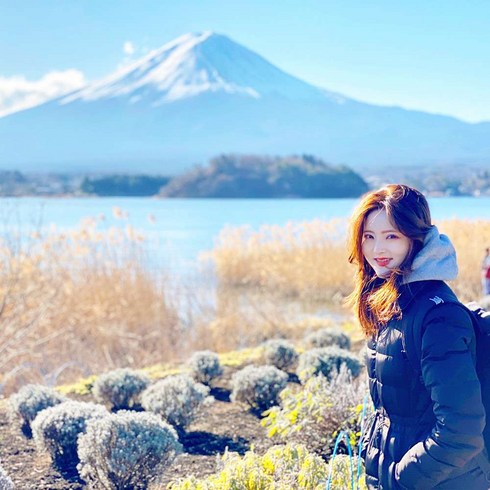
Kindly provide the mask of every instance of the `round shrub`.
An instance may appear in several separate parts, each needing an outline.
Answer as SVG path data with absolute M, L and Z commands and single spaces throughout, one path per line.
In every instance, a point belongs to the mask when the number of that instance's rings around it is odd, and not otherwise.
M 219 357 L 216 353 L 209 351 L 198 351 L 192 355 L 189 361 L 189 366 L 193 377 L 197 382 L 208 385 L 212 382 L 212 380 L 224 373 L 220 364 Z
M 21 419 L 23 426 L 23 430 L 29 431 L 31 423 L 36 417 L 39 412 L 45 409 L 60 404 L 68 399 L 53 389 L 39 384 L 30 384 L 23 387 L 15 394 L 9 396 L 9 410 L 12 417 Z
M 79 437 L 78 444 L 78 454 L 80 461 L 78 467 L 80 475 L 88 484 L 96 488 L 102 488 L 107 490 L 140 489 L 146 489 L 151 482 L 157 482 L 174 459 L 182 450 L 176 431 L 168 424 L 155 415 L 148 413 L 121 411 L 107 417 L 88 421 L 86 432 Z
M 120 368 L 100 375 L 96 380 L 93 386 L 93 395 L 98 402 L 108 405 L 114 410 L 129 409 L 139 402 L 138 398 L 140 394 L 150 383 L 150 379 L 147 375 L 129 368 Z
M 232 378 L 232 389 L 231 400 L 234 402 L 240 402 L 248 404 L 251 408 L 255 409 L 264 410 L 278 403 L 279 394 L 286 386 L 288 379 L 288 375 L 284 372 L 273 366 L 257 366 L 249 365 L 234 374 Z
M 209 388 L 200 383 L 196 383 L 189 375 L 174 375 L 161 380 L 150 386 L 142 393 L 141 399 L 143 408 L 147 411 L 160 415 L 165 420 L 179 430 L 184 430 L 194 419 L 205 401 L 211 401 L 212 397 L 208 397 Z
M 288 341 L 280 339 L 272 339 L 263 343 L 264 353 L 264 357 L 267 364 L 272 365 L 280 369 L 284 370 L 292 366 L 297 361 L 298 355 L 293 345 Z
M 297 370 L 297 374 L 301 382 L 304 383 L 310 378 L 318 374 L 322 374 L 329 380 L 333 373 L 339 371 L 343 363 L 354 377 L 359 376 L 361 369 L 361 363 L 357 356 L 346 350 L 335 346 L 311 349 L 300 355 Z
M 343 332 L 338 328 L 326 328 L 324 329 L 318 330 L 308 335 L 305 340 L 308 346 L 315 348 L 319 348 L 333 346 L 337 346 L 343 349 L 350 350 L 351 344 L 350 337 Z
M 14 485 L 11 479 L 7 474 L 1 465 L 0 466 L 0 490 L 14 490 Z
M 67 401 L 56 406 L 48 408 L 39 413 L 32 423 L 32 428 L 34 439 L 38 449 L 47 451 L 50 455 L 55 466 L 64 471 L 74 470 L 79 462 L 77 452 L 77 439 L 80 434 L 84 432 L 88 421 L 95 418 L 102 418 L 108 416 L 109 412 L 103 406 L 92 403 L 73 401 Z

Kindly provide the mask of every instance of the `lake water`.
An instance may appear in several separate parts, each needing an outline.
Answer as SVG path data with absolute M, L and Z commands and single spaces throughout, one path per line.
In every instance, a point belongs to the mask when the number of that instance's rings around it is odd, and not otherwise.
M 194 264 L 200 252 L 211 249 L 218 234 L 227 225 L 235 226 L 250 225 L 254 230 L 265 224 L 283 225 L 291 221 L 330 220 L 334 218 L 348 218 L 358 199 L 248 199 L 244 200 L 208 199 L 177 199 L 117 198 L 2 198 L 0 213 L 0 230 L 8 235 L 12 230 L 29 231 L 40 229 L 45 230 L 55 225 L 60 230 L 76 229 L 84 218 L 92 217 L 100 220 L 98 227 L 102 229 L 117 226 L 123 227 L 128 223 L 147 236 L 151 252 L 162 266 L 181 269 Z M 433 219 L 438 220 L 453 218 L 490 220 L 490 198 L 433 198 L 429 200 Z M 115 208 L 120 210 L 128 216 L 123 220 L 116 217 Z

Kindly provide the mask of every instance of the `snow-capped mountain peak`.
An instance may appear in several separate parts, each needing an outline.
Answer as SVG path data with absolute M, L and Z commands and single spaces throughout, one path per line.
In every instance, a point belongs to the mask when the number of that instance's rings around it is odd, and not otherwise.
M 127 97 L 132 104 L 144 99 L 154 106 L 198 95 L 205 92 L 221 92 L 257 98 L 272 94 L 279 95 L 292 99 L 330 98 L 341 103 L 343 98 L 308 84 L 280 70 L 255 53 L 224 36 L 210 31 L 197 34 L 186 34 L 149 53 L 141 59 L 126 66 L 98 82 L 89 85 L 61 99 L 60 103 L 65 104 L 77 100 L 92 101 L 104 98 Z
M 329 161 L 353 165 L 432 165 L 442 162 L 480 162 L 490 164 L 490 123 L 471 125 L 452 118 L 392 107 L 377 106 L 346 98 L 311 85 L 285 73 L 252 51 L 224 36 L 211 32 L 181 36 L 98 82 L 90 84 L 70 94 L 0 118 L 0 168 L 23 171 L 92 172 L 177 174 L 220 153 L 234 153 L 282 155 L 308 153 Z

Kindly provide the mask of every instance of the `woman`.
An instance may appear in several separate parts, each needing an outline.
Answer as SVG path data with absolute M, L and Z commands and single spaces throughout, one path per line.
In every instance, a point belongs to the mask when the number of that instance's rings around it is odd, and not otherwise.
M 490 485 L 478 463 L 482 456 L 485 413 L 481 399 L 480 386 L 475 368 L 475 333 L 468 313 L 456 304 L 445 303 L 439 297 L 430 298 L 437 306 L 425 317 L 421 330 L 421 376 L 417 375 L 406 354 L 402 337 L 402 325 L 408 325 L 423 291 L 432 285 L 455 278 L 457 274 L 456 254 L 446 235 L 441 235 L 432 223 L 427 201 L 421 193 L 405 185 L 389 185 L 379 190 L 365 195 L 356 209 L 351 220 L 349 248 L 349 261 L 357 265 L 356 286 L 350 298 L 361 326 L 368 339 L 366 357 L 370 388 L 375 414 L 367 432 L 362 456 L 365 462 L 367 486 L 371 489 L 400 489 L 488 490 Z

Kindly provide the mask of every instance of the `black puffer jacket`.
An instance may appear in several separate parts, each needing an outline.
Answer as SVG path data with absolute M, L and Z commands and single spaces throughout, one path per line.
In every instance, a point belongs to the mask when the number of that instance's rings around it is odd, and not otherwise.
M 485 422 L 485 414 L 481 399 L 480 386 L 475 369 L 475 336 L 471 321 L 466 311 L 454 304 L 441 304 L 432 310 L 425 319 L 422 331 L 422 346 L 421 377 L 417 376 L 403 349 L 401 331 L 402 321 L 392 320 L 373 338 L 368 341 L 367 365 L 372 398 L 376 411 L 367 433 L 363 454 L 366 470 L 366 483 L 370 489 L 400 489 L 488 490 L 490 486 L 474 457 L 483 449 L 482 433 Z M 406 322 L 417 306 L 417 293 L 425 286 L 426 280 L 401 286 L 399 303 Z

